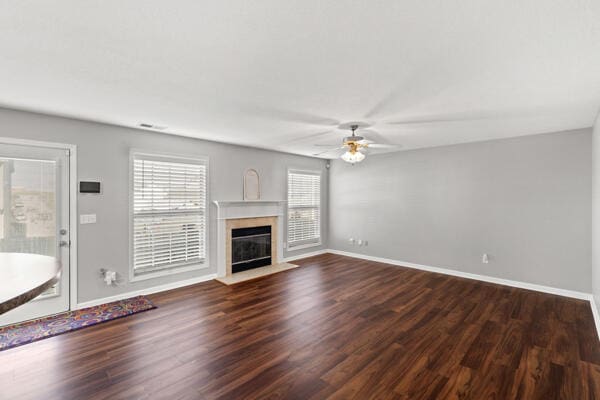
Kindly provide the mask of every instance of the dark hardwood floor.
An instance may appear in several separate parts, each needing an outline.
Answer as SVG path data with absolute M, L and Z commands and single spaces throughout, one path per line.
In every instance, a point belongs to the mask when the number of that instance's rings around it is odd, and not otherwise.
M 214 281 L 150 296 L 160 308 L 0 353 L 0 399 L 272 399 L 389 399 L 600 399 L 600 347 L 588 302 L 328 254 L 298 261 L 303 267 L 229 288 Z

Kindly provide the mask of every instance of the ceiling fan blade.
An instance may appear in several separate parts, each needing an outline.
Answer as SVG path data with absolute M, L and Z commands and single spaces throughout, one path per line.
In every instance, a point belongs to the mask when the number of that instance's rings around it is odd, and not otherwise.
M 475 110 L 448 114 L 426 115 L 403 119 L 401 120 L 384 122 L 387 124 L 398 125 L 407 125 L 428 124 L 448 122 L 476 121 L 485 120 L 490 120 L 508 118 L 527 118 L 536 117 L 545 114 L 552 115 L 561 110 L 553 108 L 541 108 L 522 109 L 485 110 Z
M 372 143 L 377 143 L 390 145 L 394 146 L 397 144 L 392 143 L 386 138 L 382 135 L 375 131 L 371 130 L 363 130 L 356 133 L 365 138 L 363 142 L 367 144 Z
M 456 115 L 447 115 L 449 116 L 444 116 L 429 118 L 417 118 L 385 122 L 386 124 L 397 125 L 411 125 L 430 124 L 448 122 L 458 122 L 471 120 L 475 120 L 492 119 L 492 116 L 478 116 Z
M 390 92 L 382 99 L 378 102 L 365 114 L 364 113 L 364 118 L 369 119 L 375 117 L 383 111 L 385 111 L 392 104 L 396 101 L 396 97 L 400 94 L 400 89 L 395 90 Z
M 319 147 L 325 147 L 332 148 L 336 148 L 335 146 L 337 145 L 334 144 L 314 144 L 314 146 Z M 337 146 L 338 149 L 339 148 L 343 148 L 343 146 Z
M 324 126 L 335 126 L 339 125 L 339 121 L 335 119 L 314 114 L 269 107 L 264 107 L 248 104 L 241 107 L 250 114 L 265 118 L 281 120 L 282 121 Z
M 336 152 L 341 153 L 341 148 L 339 147 L 335 147 L 337 148 L 331 148 L 327 150 L 317 153 L 311 154 L 314 156 L 318 156 L 329 153 Z
M 335 132 L 335 130 L 326 130 L 328 131 L 323 131 L 304 136 L 299 136 L 302 134 L 299 134 L 297 138 L 287 141 L 286 144 L 296 143 L 301 142 L 308 142 L 314 139 L 327 134 Z
M 378 102 L 366 113 L 365 118 L 369 119 L 373 118 L 378 120 L 391 117 L 418 104 L 423 104 L 429 99 L 434 98 L 448 89 L 448 82 L 454 82 L 453 78 L 458 77 L 456 72 L 452 69 L 444 68 L 442 63 L 435 56 L 423 64 L 416 67 L 406 75 L 398 78 L 402 79 Z
M 379 149 L 399 149 L 403 147 L 400 145 L 382 144 L 374 143 L 370 143 L 372 144 L 368 144 L 368 148 Z

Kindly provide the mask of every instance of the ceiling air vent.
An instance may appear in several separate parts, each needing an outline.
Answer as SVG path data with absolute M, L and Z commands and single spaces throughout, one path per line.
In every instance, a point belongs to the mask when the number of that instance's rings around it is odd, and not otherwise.
M 165 126 L 162 126 L 145 123 L 140 123 L 138 126 L 145 129 L 164 130 L 168 127 Z

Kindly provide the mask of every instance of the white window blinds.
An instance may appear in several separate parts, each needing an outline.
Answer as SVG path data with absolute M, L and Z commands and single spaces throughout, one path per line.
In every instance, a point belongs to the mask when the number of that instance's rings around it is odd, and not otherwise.
M 183 159 L 141 154 L 133 154 L 133 269 L 135 274 L 178 267 L 203 262 L 205 258 L 206 232 L 207 168 L 205 161 Z
M 288 173 L 288 247 L 291 247 L 320 242 L 320 199 L 321 175 L 317 172 L 312 172 L 294 171 L 290 170 Z

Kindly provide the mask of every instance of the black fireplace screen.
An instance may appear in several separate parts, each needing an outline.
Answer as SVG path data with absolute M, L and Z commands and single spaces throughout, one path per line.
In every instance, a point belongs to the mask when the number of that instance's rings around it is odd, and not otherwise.
M 271 254 L 271 226 L 260 226 L 262 227 L 241 228 L 232 230 L 232 244 L 231 248 L 232 254 L 232 273 L 239 272 L 263 266 L 271 265 L 272 261 Z

